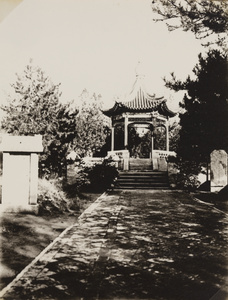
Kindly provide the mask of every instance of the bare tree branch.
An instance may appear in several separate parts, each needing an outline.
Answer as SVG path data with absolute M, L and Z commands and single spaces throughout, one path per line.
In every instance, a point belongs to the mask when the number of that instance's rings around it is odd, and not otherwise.
M 205 39 L 213 34 L 217 34 L 217 42 L 215 43 L 221 44 L 221 40 L 223 40 L 223 35 L 227 34 L 228 28 L 228 1 L 204 0 L 159 0 L 156 1 L 154 0 L 151 5 L 152 9 L 158 16 L 153 20 L 157 22 L 165 21 L 169 30 L 172 31 L 181 28 L 185 31 L 192 31 L 195 35 L 197 39 Z

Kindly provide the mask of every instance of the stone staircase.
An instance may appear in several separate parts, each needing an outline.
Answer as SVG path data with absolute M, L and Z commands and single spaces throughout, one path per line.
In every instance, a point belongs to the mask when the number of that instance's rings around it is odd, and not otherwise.
M 116 184 L 116 188 L 119 189 L 169 189 L 168 175 L 167 172 L 155 171 L 140 171 L 136 170 L 138 171 L 131 171 L 121 172 L 119 173 L 119 177 Z

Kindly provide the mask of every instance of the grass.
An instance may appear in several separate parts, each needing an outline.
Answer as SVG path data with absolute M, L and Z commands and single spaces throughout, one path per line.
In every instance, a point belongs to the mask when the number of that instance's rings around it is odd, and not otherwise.
M 93 202 L 100 196 L 100 193 L 85 193 L 78 195 L 77 193 L 73 194 L 69 197 L 62 190 L 60 184 L 53 181 L 49 182 L 44 180 L 40 180 L 39 185 L 38 201 L 39 203 L 39 214 L 37 215 L 26 213 L 5 213 L 0 216 L 0 239 L 1 243 L 0 260 L 0 289 L 4 288 L 8 283 L 12 281 L 15 276 L 25 267 L 47 246 L 65 229 L 76 222 L 80 214 Z

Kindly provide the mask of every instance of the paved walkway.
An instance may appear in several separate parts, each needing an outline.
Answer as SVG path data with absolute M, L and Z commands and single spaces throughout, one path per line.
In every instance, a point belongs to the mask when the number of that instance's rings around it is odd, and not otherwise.
M 189 195 L 176 191 L 117 191 L 101 197 L 81 216 L 76 224 L 69 228 L 40 255 L 7 290 L 1 299 L 30 299 L 53 299 L 160 299 L 191 300 L 228 299 L 225 295 L 227 273 L 228 217 L 223 213 L 215 210 L 210 206 L 194 201 Z

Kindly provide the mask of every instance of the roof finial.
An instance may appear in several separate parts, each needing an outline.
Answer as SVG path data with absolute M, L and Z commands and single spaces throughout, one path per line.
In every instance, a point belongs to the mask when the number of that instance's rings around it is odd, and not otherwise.
M 138 78 L 144 78 L 145 76 L 143 69 L 143 65 L 140 60 L 139 60 L 137 65 L 135 69 L 137 79 Z

